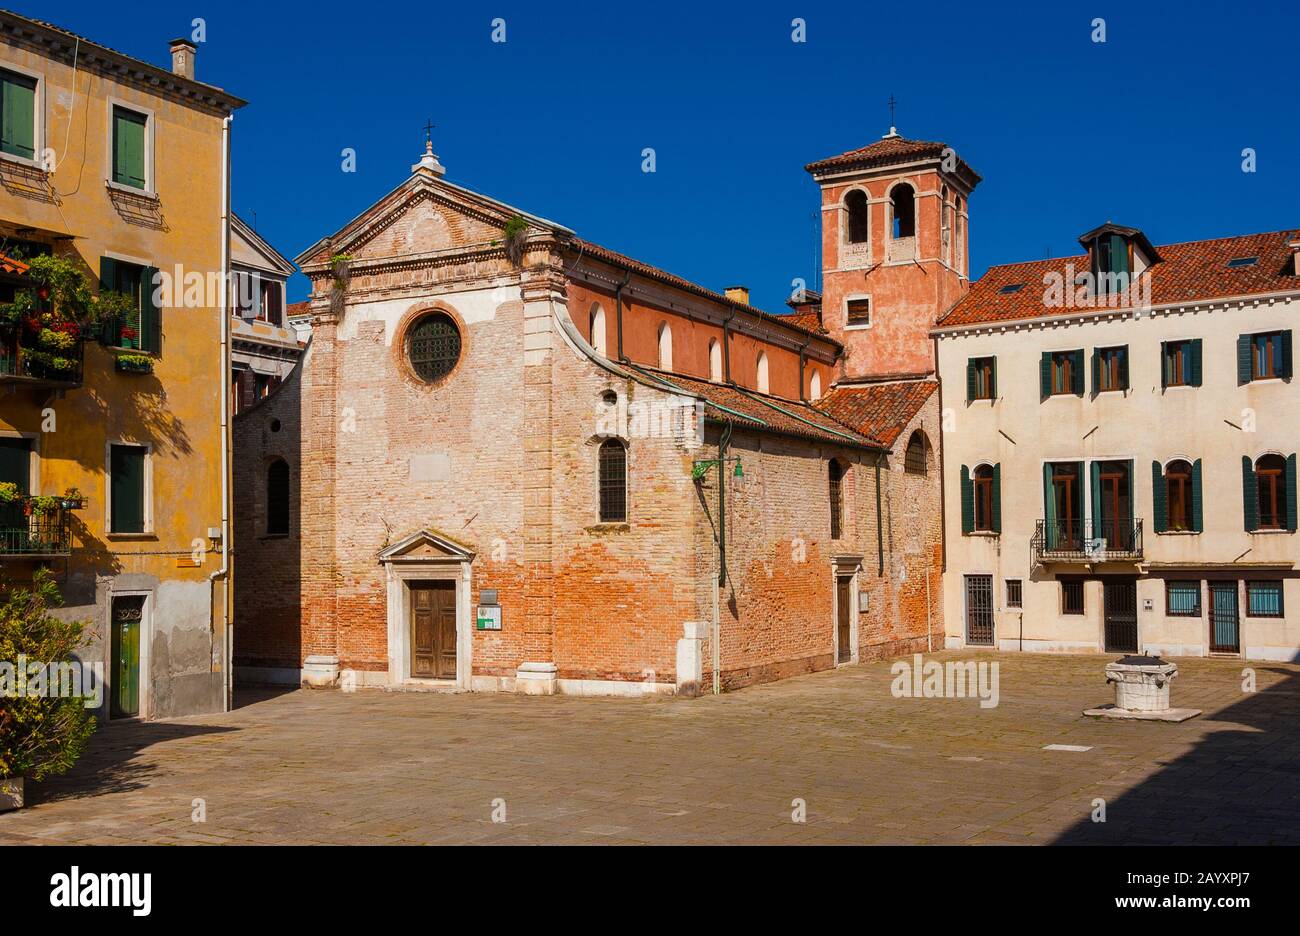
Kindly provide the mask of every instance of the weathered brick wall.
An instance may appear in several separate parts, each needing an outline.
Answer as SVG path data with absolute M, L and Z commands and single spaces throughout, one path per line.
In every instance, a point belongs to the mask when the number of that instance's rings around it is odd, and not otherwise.
M 304 365 L 300 365 L 274 393 L 233 417 L 233 535 L 235 574 L 234 623 L 234 661 L 237 666 L 298 668 L 302 657 L 302 630 L 301 603 L 302 577 L 301 412 Z M 289 536 L 266 536 L 267 494 L 267 469 L 275 459 L 283 459 L 290 468 Z

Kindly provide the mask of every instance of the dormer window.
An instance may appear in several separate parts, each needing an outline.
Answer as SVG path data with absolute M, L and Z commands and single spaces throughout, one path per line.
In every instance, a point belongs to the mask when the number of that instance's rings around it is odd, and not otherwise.
M 1100 227 L 1081 236 L 1078 242 L 1088 250 L 1090 265 L 1090 277 L 1095 295 L 1116 295 L 1128 291 L 1133 280 L 1149 267 L 1162 261 L 1154 247 L 1140 230 L 1108 222 Z

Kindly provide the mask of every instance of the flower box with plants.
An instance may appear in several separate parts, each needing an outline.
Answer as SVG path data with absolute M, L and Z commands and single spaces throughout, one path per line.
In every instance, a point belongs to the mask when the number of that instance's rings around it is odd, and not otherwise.
M 0 812 L 23 807 L 25 780 L 38 781 L 67 771 L 80 758 L 96 725 L 85 683 L 74 680 L 74 693 L 66 695 L 45 691 L 49 681 L 41 680 L 39 692 L 33 680 L 22 685 L 0 685 L 4 705 L 0 706 Z M 85 644 L 87 622 L 61 619 L 51 612 L 63 602 L 49 570 L 39 570 L 29 584 L 0 586 L 0 660 L 29 660 L 48 666 L 71 667 L 79 673 L 76 652 Z
M 96 296 L 79 261 L 72 258 L 43 255 L 31 258 L 24 278 L 26 285 L 16 288 L 12 302 L 0 303 L 0 344 L 3 348 L 4 367 L 0 367 L 0 375 L 26 377 L 77 384 L 81 379 L 83 344 L 105 318 L 129 313 L 134 307 L 131 300 L 122 294 L 105 290 Z
M 145 355 L 133 354 L 119 354 L 115 359 L 115 368 L 118 372 L 129 373 L 140 373 L 145 374 L 152 373 L 154 369 L 153 359 Z

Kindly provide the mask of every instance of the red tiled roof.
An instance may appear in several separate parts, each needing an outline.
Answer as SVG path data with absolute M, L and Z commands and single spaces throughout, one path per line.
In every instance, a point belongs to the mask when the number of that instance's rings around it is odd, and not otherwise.
M 770 313 L 747 304 L 738 302 L 681 277 L 625 255 L 574 236 L 568 241 L 571 247 L 584 254 L 668 284 L 702 297 L 743 311 L 768 321 L 775 321 L 786 325 L 797 331 L 812 335 L 839 348 L 841 344 L 825 334 L 796 321 L 797 316 Z
M 784 318 L 790 319 L 792 323 L 805 330 L 816 333 L 823 333 L 825 330 L 820 317 L 816 312 L 805 312 L 803 313 L 793 313 L 782 316 Z
M 860 433 L 879 440 L 886 446 L 892 446 L 902 431 L 939 386 L 933 378 L 860 385 L 836 386 L 815 404 L 817 408 Z
M 1161 259 L 1141 278 L 1150 282 L 1150 305 L 1157 306 L 1300 289 L 1300 277 L 1296 277 L 1291 244 L 1298 232 L 1284 231 L 1157 246 Z M 1002 265 L 990 268 L 937 324 L 938 329 L 1032 318 L 1100 313 L 1132 306 L 1128 294 L 1107 305 L 1099 300 L 1096 308 L 1062 305 L 1055 298 L 1049 307 L 1047 278 L 1055 273 L 1055 282 L 1062 282 L 1069 297 L 1075 276 L 1090 271 L 1087 255 Z M 1254 256 L 1259 258 L 1253 265 L 1234 268 L 1226 266 L 1229 260 Z M 1019 284 L 1023 288 L 1004 294 L 1002 288 Z M 1137 297 L 1145 305 L 1144 284 Z
M 286 304 L 286 317 L 294 317 L 308 314 L 310 310 L 310 301 L 303 301 L 299 302 Z
M 888 447 L 880 441 L 855 431 L 808 404 L 770 396 L 732 386 L 639 367 L 632 368 L 654 382 L 704 400 L 706 418 L 730 421 L 744 428 L 836 444 L 875 449 Z
M 814 174 L 830 170 L 857 168 L 871 168 L 927 158 L 939 158 L 947 147 L 943 142 L 913 140 L 898 136 L 888 136 L 867 146 L 807 164 L 805 170 Z M 981 181 L 981 177 L 963 161 L 958 159 L 958 175 L 968 175 L 967 181 L 973 187 Z
M 27 273 L 30 268 L 28 264 L 0 253 L 0 270 L 5 273 L 21 275 Z

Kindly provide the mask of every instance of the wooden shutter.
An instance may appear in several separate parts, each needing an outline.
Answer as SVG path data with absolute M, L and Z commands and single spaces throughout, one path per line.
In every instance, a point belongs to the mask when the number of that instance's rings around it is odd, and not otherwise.
M 1043 352 L 1040 361 L 1040 391 L 1042 399 L 1048 399 L 1052 394 L 1052 352 Z
M 1085 392 L 1084 365 L 1084 351 L 1082 349 L 1072 352 L 1072 389 L 1074 394 L 1078 396 L 1083 396 Z
M 997 400 L 997 358 L 995 356 L 989 359 L 990 363 L 989 372 L 989 384 L 990 400 Z M 1287 346 L 1289 350 L 1289 342 Z
M 142 189 L 146 188 L 145 171 L 145 152 L 147 117 L 115 106 L 113 113 L 113 179 L 116 183 Z
M 1187 341 L 1188 365 L 1189 369 L 1188 382 L 1191 386 L 1202 386 L 1202 340 L 1198 338 Z
M 28 159 L 35 159 L 35 117 L 36 81 L 27 77 L 4 71 L 0 76 L 0 151 Z
M 1097 461 L 1091 461 L 1089 476 L 1089 489 L 1091 516 L 1093 527 L 1093 534 L 1095 538 L 1100 532 L 1101 508 L 1102 497 L 1100 477 L 1100 471 L 1101 463 Z M 1083 474 L 1081 471 L 1079 476 L 1082 483 Z
M 1052 465 L 1046 462 L 1043 467 L 1044 511 L 1044 518 L 1050 526 L 1055 520 L 1055 501 L 1053 496 L 1052 481 Z
M 1160 345 L 1160 363 L 1161 385 L 1162 389 L 1169 387 L 1170 366 L 1169 363 L 1169 342 L 1162 341 Z
M 1119 348 L 1118 352 L 1119 358 L 1119 368 L 1121 389 L 1128 390 L 1129 386 L 1128 350 L 1126 345 Z
M 1000 486 L 1000 464 L 995 464 L 992 469 L 991 500 L 991 528 L 994 533 L 1001 533 Z
M 1202 485 L 1202 459 L 1196 459 L 1192 465 L 1191 490 L 1191 529 L 1198 533 L 1203 532 L 1203 508 Z
M 117 261 L 108 257 L 100 257 L 100 293 L 117 290 Z M 100 339 L 102 344 L 116 345 L 118 339 L 120 324 L 116 318 L 105 318 L 100 323 Z
M 1251 335 L 1240 335 L 1237 342 L 1237 361 L 1238 383 L 1243 384 L 1251 382 L 1253 373 L 1252 364 Z
M 1168 531 L 1168 503 L 1166 479 L 1161 464 L 1157 461 L 1152 461 L 1153 516 L 1155 532 L 1162 533 Z
M 976 379 L 976 359 L 972 358 L 968 358 L 966 373 L 967 383 L 967 401 L 970 402 L 976 399 L 977 388 Z
M 1244 527 L 1247 532 L 1252 532 L 1259 527 L 1257 480 L 1251 459 L 1247 456 L 1242 456 L 1243 508 Z
M 154 302 L 155 277 L 158 272 L 157 268 L 145 267 L 141 273 L 141 306 L 138 347 L 144 352 L 161 353 L 161 308 Z
M 1292 376 L 1292 330 L 1286 330 L 1281 333 L 1281 360 L 1279 364 L 1278 376 L 1289 380 Z
M 145 451 L 141 446 L 114 445 L 110 447 L 111 495 L 111 533 L 139 533 L 144 531 Z
M 1297 531 L 1297 455 L 1293 453 L 1287 457 L 1285 464 L 1285 505 L 1287 529 L 1292 532 Z
M 968 466 L 962 464 L 960 474 L 961 526 L 963 534 L 970 534 L 974 527 L 974 500 L 973 487 Z
M 1094 348 L 1091 357 L 1092 381 L 1092 394 L 1094 397 L 1101 392 L 1101 357 L 1099 349 Z

